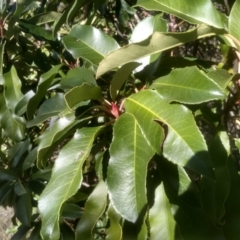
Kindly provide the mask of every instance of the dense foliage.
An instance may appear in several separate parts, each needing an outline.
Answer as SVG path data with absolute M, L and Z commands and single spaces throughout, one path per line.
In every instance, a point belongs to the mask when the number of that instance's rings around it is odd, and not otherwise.
M 95 0 L 49 1 L 19 0 L 15 1 L 1 0 L 0 5 L 0 73 L 0 205 L 14 207 L 13 223 L 18 227 L 12 239 L 76 240 L 85 239 L 154 239 L 158 240 L 173 239 L 238 239 L 240 235 L 240 186 L 238 148 L 240 144 L 239 133 L 239 78 L 238 69 L 240 54 L 240 1 L 180 0 Z

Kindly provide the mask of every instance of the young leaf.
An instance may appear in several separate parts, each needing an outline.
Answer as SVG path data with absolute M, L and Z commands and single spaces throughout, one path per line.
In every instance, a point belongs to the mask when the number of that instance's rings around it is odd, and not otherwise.
M 154 149 L 149 144 L 142 132 L 141 127 L 133 115 L 129 114 L 123 114 L 118 119 L 114 126 L 113 133 L 113 140 L 110 149 L 110 159 L 108 168 L 107 183 L 111 202 L 119 214 L 129 221 L 134 222 L 136 221 L 140 213 L 143 209 L 147 202 L 146 195 L 146 182 L 147 166 L 149 161 L 154 154 Z
M 41 236 L 45 239 L 58 240 L 60 235 L 59 225 L 59 221 L 61 214 L 61 210 L 63 203 L 76 193 L 82 181 L 82 166 L 89 154 L 94 140 L 96 135 L 101 128 L 99 126 L 94 128 L 83 128 L 78 130 L 68 144 L 64 146 L 55 162 L 51 178 L 49 182 L 40 197 L 38 205 L 40 213 L 42 217 L 42 221 Z M 54 202 L 53 199 L 53 195 L 54 197 Z

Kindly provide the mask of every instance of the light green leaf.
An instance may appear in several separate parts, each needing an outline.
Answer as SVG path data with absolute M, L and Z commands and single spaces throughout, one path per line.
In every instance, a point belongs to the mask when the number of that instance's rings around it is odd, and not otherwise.
M 99 126 L 94 128 L 84 128 L 80 129 L 75 133 L 73 138 L 64 146 L 55 162 L 54 167 L 52 171 L 52 176 L 49 182 L 40 197 L 38 206 L 40 213 L 42 217 L 42 222 L 41 235 L 43 239 L 59 240 L 60 234 L 59 225 L 59 221 L 61 214 L 61 210 L 63 203 L 76 193 L 80 186 L 82 181 L 82 167 L 91 150 L 94 139 L 97 134 L 101 128 Z
M 29 119 L 32 119 L 34 113 L 40 102 L 46 93 L 47 90 L 53 81 L 56 75 L 60 69 L 63 65 L 64 64 L 61 64 L 54 66 L 52 69 L 42 75 L 41 77 L 38 85 L 36 94 L 29 100 L 27 107 L 27 115 Z
M 188 67 L 180 69 L 173 70 L 170 74 L 159 78 L 149 87 L 156 90 L 161 95 L 163 99 L 170 102 L 175 101 L 188 104 L 196 104 L 216 99 L 224 99 L 225 95 L 222 89 L 213 81 L 206 75 L 200 71 L 197 67 L 193 66 L 194 67 Z
M 113 101 L 115 101 L 116 98 L 122 86 L 134 69 L 140 65 L 140 63 L 132 62 L 130 62 L 121 67 L 114 75 L 110 86 L 110 94 Z
M 229 33 L 238 41 L 238 45 L 240 45 L 240 31 L 239 27 L 240 17 L 240 0 L 236 0 L 231 10 L 229 18 Z
M 16 105 L 17 105 L 18 102 L 22 97 L 23 96 L 21 90 L 22 85 L 20 80 L 18 77 L 16 70 L 14 66 L 13 65 L 9 73 L 4 74 L 5 90 L 5 96 L 7 108 L 13 113 Z
M 71 109 L 78 107 L 79 105 L 82 101 L 91 100 L 100 100 L 102 97 L 102 93 L 101 89 L 97 86 L 91 85 L 87 83 L 83 83 L 81 86 L 75 87 L 65 94 L 65 98 L 67 106 Z
M 129 221 L 134 222 L 136 221 L 140 213 L 143 209 L 147 202 L 146 195 L 146 184 L 147 166 L 149 161 L 154 154 L 154 149 L 149 144 L 142 132 L 141 127 L 133 115 L 125 113 L 118 118 L 113 130 L 113 140 L 110 149 L 110 159 L 108 167 L 108 172 L 107 183 L 111 202 L 119 214 Z
M 145 125 L 149 125 L 153 124 L 153 120 L 160 121 L 168 126 L 168 133 L 165 140 L 163 148 L 163 155 L 169 160 L 181 166 L 185 166 L 199 173 L 208 177 L 213 178 L 213 174 L 212 169 L 207 152 L 207 147 L 203 137 L 197 127 L 192 114 L 187 108 L 181 105 L 174 104 L 170 104 L 162 99 L 160 95 L 155 91 L 145 90 L 133 95 L 125 100 L 125 107 L 126 111 L 132 114 L 139 121 L 146 119 Z
M 191 41 L 201 38 L 217 34 L 222 34 L 227 33 L 223 30 L 219 30 L 205 25 L 201 25 L 196 28 L 187 32 L 181 33 L 162 33 L 156 32 L 151 36 L 147 39 L 141 42 L 128 45 L 117 50 L 111 53 L 103 59 L 100 63 L 96 74 L 96 78 L 98 78 L 105 73 L 117 67 L 125 64 L 131 62 L 136 61 L 141 58 L 164 51 Z
M 91 26 L 82 25 L 78 25 L 73 27 L 70 32 L 68 36 L 63 37 L 63 43 L 68 51 L 72 54 L 74 58 L 83 58 L 91 62 L 96 65 L 110 52 L 119 48 L 119 46 L 115 40 L 109 36 L 108 36 L 99 30 Z
M 107 213 L 109 218 L 110 223 L 110 227 L 107 230 L 106 240 L 110 240 L 114 239 L 115 240 L 121 240 L 122 238 L 122 229 L 120 223 L 121 217 L 116 211 L 111 203 L 110 202 Z
M 47 119 L 53 116 L 56 116 L 61 112 L 65 111 L 67 108 L 67 106 L 64 99 L 64 94 L 60 93 L 57 93 L 55 96 L 45 101 L 40 107 L 37 114 L 36 118 L 28 122 L 26 126 L 29 128 L 33 126 L 37 125 L 41 123 Z
M 226 16 L 217 11 L 214 5 L 211 1 L 205 0 L 194 0 L 190 5 L 188 0 L 177 0 L 173 1 L 169 0 L 138 0 L 136 5 L 150 10 L 162 11 L 176 16 L 186 21 L 194 24 L 198 24 L 202 23 L 218 28 L 223 29 L 227 29 L 228 20 Z
M 156 188 L 155 193 L 154 206 L 150 209 L 149 214 L 149 218 L 150 232 L 151 240 L 157 240 L 161 239 L 168 240 L 174 240 L 175 238 L 175 233 L 176 223 L 173 217 L 171 210 L 171 206 L 167 197 L 164 190 L 163 184 L 161 184 Z
M 97 221 L 101 216 L 105 210 L 105 209 L 107 205 L 107 187 L 104 181 L 102 179 L 97 185 L 91 194 L 86 202 L 83 215 L 80 220 L 77 226 L 76 231 L 76 240 L 89 239 L 94 239 L 93 234 L 93 229 Z

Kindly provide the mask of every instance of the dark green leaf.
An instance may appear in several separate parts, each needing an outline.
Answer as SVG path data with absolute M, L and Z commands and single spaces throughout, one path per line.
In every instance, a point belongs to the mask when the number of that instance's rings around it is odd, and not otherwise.
M 27 110 L 27 107 L 28 101 L 36 94 L 31 90 L 27 92 L 19 101 L 16 105 L 14 112 L 16 115 L 20 116 L 24 114 Z

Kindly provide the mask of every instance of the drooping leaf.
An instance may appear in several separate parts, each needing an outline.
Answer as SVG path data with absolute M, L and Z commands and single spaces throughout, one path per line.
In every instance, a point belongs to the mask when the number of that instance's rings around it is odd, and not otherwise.
M 238 0 L 236 0 L 234 3 L 230 13 L 229 20 L 229 32 L 238 42 L 238 46 L 240 49 L 240 32 L 238 22 L 239 24 L 240 18 L 240 1 Z
M 28 101 L 27 108 L 27 115 L 29 119 L 32 119 L 33 116 L 37 107 L 44 96 L 48 88 L 51 84 L 59 70 L 63 65 L 62 64 L 54 66 L 51 70 L 50 70 L 42 75 L 41 77 L 38 85 L 36 94 Z
M 82 166 L 89 154 L 94 140 L 96 135 L 102 127 L 96 127 L 94 128 L 84 128 L 77 130 L 77 131 L 67 145 L 64 146 L 55 162 L 54 167 L 52 171 L 52 176 L 49 182 L 40 197 L 38 206 L 40 213 L 42 217 L 42 221 L 41 236 L 45 239 L 58 240 L 60 235 L 59 225 L 59 221 L 61 214 L 61 210 L 63 203 L 76 193 L 82 181 Z
M 109 218 L 110 223 L 110 227 L 107 229 L 107 233 L 106 238 L 108 240 L 116 239 L 114 240 L 121 240 L 122 238 L 122 229 L 120 223 L 121 216 L 117 213 L 112 204 L 110 202 L 107 213 Z
M 104 181 L 102 179 L 97 185 L 91 194 L 86 202 L 83 215 L 80 220 L 77 226 L 76 231 L 76 240 L 87 239 L 94 239 L 93 234 L 93 229 L 97 221 L 101 216 L 105 210 L 105 209 L 107 205 L 107 187 Z
M 113 205 L 120 215 L 129 221 L 134 222 L 136 221 L 140 213 L 147 203 L 146 194 L 146 183 L 147 165 L 149 161 L 154 154 L 154 149 L 150 146 L 142 132 L 141 127 L 135 118 L 135 117 L 130 114 L 123 114 L 118 119 L 114 126 L 113 133 L 113 140 L 110 149 L 110 159 L 108 169 L 108 174 L 107 181 L 110 198 Z
M 82 25 L 74 26 L 67 36 L 63 37 L 63 43 L 68 51 L 72 54 L 74 58 L 83 58 L 91 62 L 96 65 L 110 52 L 119 48 L 119 46 L 115 40 L 109 36 L 106 35 L 99 30 L 91 26 Z
M 151 239 L 156 240 L 163 239 L 170 240 L 174 240 L 175 238 L 175 233 L 176 223 L 174 219 L 173 215 L 171 211 L 171 206 L 167 197 L 164 190 L 163 184 L 161 184 L 156 188 L 155 193 L 154 206 L 150 209 L 149 213 L 149 217 L 150 233 Z
M 223 29 L 227 29 L 228 20 L 226 16 L 217 11 L 214 5 L 211 1 L 205 0 L 201 0 L 195 1 L 190 4 L 188 0 L 178 0 L 174 1 L 168 0 L 138 0 L 136 5 L 150 10 L 162 11 L 176 16 L 186 21 L 194 24 L 198 24 L 202 23 L 218 28 Z
M 193 41 L 200 38 L 217 34 L 223 34 L 226 32 L 223 30 L 215 29 L 211 27 L 204 25 L 200 25 L 200 26 L 191 30 L 187 32 L 181 33 L 162 33 L 156 32 L 151 36 L 147 39 L 143 41 L 138 43 L 134 43 L 121 48 L 111 53 L 103 59 L 100 63 L 96 74 L 96 78 L 98 78 L 105 73 L 117 67 L 125 64 L 131 62 L 136 61 L 141 58 L 164 51 L 183 44 L 187 42 Z
M 115 100 L 122 86 L 134 69 L 140 65 L 140 63 L 132 62 L 130 62 L 123 66 L 117 71 L 113 77 L 110 87 L 110 94 L 113 101 Z
M 102 96 L 102 92 L 100 88 L 97 86 L 91 85 L 87 83 L 83 83 L 81 86 L 75 87 L 65 94 L 65 98 L 67 106 L 71 109 L 78 107 L 79 105 L 82 101 L 91 100 L 100 100 Z
M 191 113 L 186 107 L 175 104 L 170 104 L 163 100 L 159 94 L 155 91 L 145 90 L 133 95 L 125 100 L 125 105 L 126 111 L 132 114 L 137 120 L 142 121 L 146 118 L 145 124 L 150 126 L 153 122 L 153 120 L 161 121 L 168 126 L 168 133 L 163 146 L 163 153 L 166 158 L 175 163 L 181 166 L 185 166 L 199 173 L 208 177 L 213 178 L 213 174 L 207 151 L 207 147 L 203 137 L 198 129 Z
M 28 122 L 26 126 L 29 128 L 30 127 L 37 125 L 41 123 L 47 119 L 53 116 L 56 116 L 67 109 L 67 106 L 64 99 L 64 94 L 60 93 L 58 93 L 53 97 L 47 100 L 41 105 L 39 109 L 36 117 L 32 120 Z
M 156 89 L 158 93 L 162 96 L 162 98 L 170 102 L 175 101 L 188 104 L 196 104 L 216 99 L 224 99 L 225 95 L 222 89 L 213 81 L 206 75 L 200 71 L 197 67 L 193 66 L 194 67 L 189 67 L 181 69 L 174 70 L 168 75 L 160 78 L 155 81 L 149 88 Z

